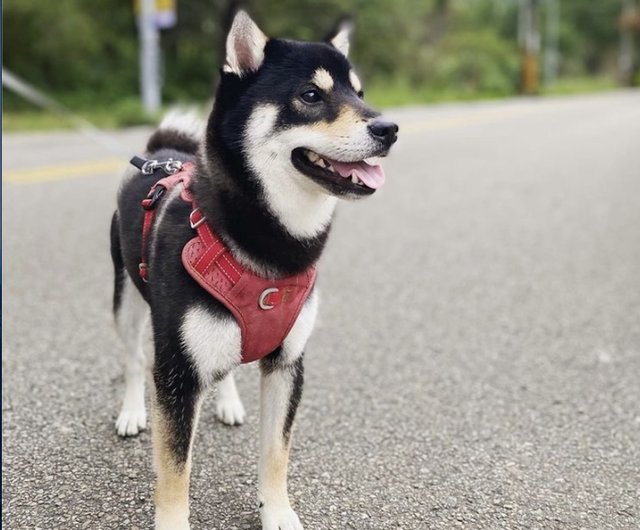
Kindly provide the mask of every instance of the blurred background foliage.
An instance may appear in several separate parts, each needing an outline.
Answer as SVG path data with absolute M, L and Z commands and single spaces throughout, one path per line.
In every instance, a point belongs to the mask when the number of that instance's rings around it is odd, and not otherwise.
M 351 57 L 367 83 L 367 98 L 379 105 L 393 105 L 427 101 L 507 96 L 519 92 L 521 55 L 518 42 L 518 0 L 250 0 L 243 3 L 269 35 L 309 40 L 320 40 L 343 14 L 353 14 L 356 24 Z M 132 1 L 88 0 L 4 0 L 3 5 L 4 29 L 4 66 L 76 110 L 102 114 L 116 125 L 128 125 L 146 121 L 138 101 L 138 39 Z M 223 0 L 178 0 L 178 26 L 162 31 L 163 102 L 206 101 L 212 96 L 222 58 L 224 21 L 230 2 Z M 555 90 L 560 92 L 614 86 L 620 37 L 618 25 L 623 0 L 562 0 L 558 42 L 559 66 Z M 28 111 L 34 107 L 3 89 L 4 111 Z M 544 49 L 544 11 L 547 5 L 542 1 L 539 15 Z

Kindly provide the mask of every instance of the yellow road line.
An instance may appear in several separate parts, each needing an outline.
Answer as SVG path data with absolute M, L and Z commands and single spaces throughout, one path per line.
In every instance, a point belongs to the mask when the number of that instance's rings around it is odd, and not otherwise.
M 87 177 L 110 173 L 124 169 L 126 165 L 126 159 L 109 158 L 87 162 L 56 165 L 17 170 L 3 171 L 2 180 L 8 182 L 22 184 L 64 180 L 71 178 Z
M 3 171 L 3 181 L 19 184 L 26 184 L 64 180 L 72 178 L 90 177 L 124 170 L 127 160 L 114 158 L 110 158 L 81 163 L 73 163 L 17 170 Z M 484 122 L 488 122 L 517 113 L 523 113 L 534 108 L 521 106 L 507 108 L 470 111 L 467 115 L 459 115 L 401 125 L 401 134 L 413 134 L 440 130 Z

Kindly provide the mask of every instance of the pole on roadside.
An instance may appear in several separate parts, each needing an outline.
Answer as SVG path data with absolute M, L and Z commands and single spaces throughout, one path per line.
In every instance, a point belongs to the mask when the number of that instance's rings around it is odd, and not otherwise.
M 546 6 L 545 15 L 546 13 L 546 29 L 544 68 L 544 82 L 546 86 L 550 86 L 554 84 L 558 74 L 558 48 L 559 36 L 560 14 L 560 0 L 545 0 Z
M 623 0 L 622 5 L 622 11 L 619 22 L 620 32 L 620 48 L 618 60 L 619 75 L 621 83 L 625 86 L 632 86 L 634 82 L 635 68 L 634 29 L 640 31 L 640 9 L 637 9 L 634 0 Z
M 156 13 L 155 0 L 140 0 L 138 18 L 138 26 L 140 45 L 140 83 L 142 104 L 147 114 L 154 114 L 159 110 L 161 103 L 160 78 L 160 46 L 159 31 L 156 22 Z
M 522 55 L 521 82 L 521 92 L 524 94 L 536 94 L 539 89 L 539 63 L 540 37 L 537 24 L 538 0 L 520 0 L 519 5 L 518 34 Z

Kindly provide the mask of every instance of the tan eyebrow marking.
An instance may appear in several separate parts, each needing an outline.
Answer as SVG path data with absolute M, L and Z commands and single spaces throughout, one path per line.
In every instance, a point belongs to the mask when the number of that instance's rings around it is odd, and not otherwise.
M 360 80 L 353 70 L 350 70 L 349 75 L 349 79 L 353 87 L 356 92 L 360 92 L 362 89 L 362 85 Z
M 318 68 L 314 73 L 311 81 L 321 89 L 327 92 L 331 91 L 334 85 L 334 81 L 331 75 L 326 69 L 322 68 Z

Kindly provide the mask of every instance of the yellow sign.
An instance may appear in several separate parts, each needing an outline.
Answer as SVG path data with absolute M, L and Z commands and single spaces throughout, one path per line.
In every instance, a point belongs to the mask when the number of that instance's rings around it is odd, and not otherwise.
M 176 0 L 154 0 L 154 14 L 157 26 L 162 29 L 173 27 L 176 23 L 177 19 L 176 10 Z M 142 10 L 141 5 L 142 0 L 134 0 L 133 3 L 134 13 L 136 17 L 140 15 Z
M 154 5 L 156 11 L 176 11 L 176 0 L 155 0 Z M 139 14 L 141 9 L 140 5 L 142 0 L 133 0 L 134 8 L 134 12 L 137 16 Z

